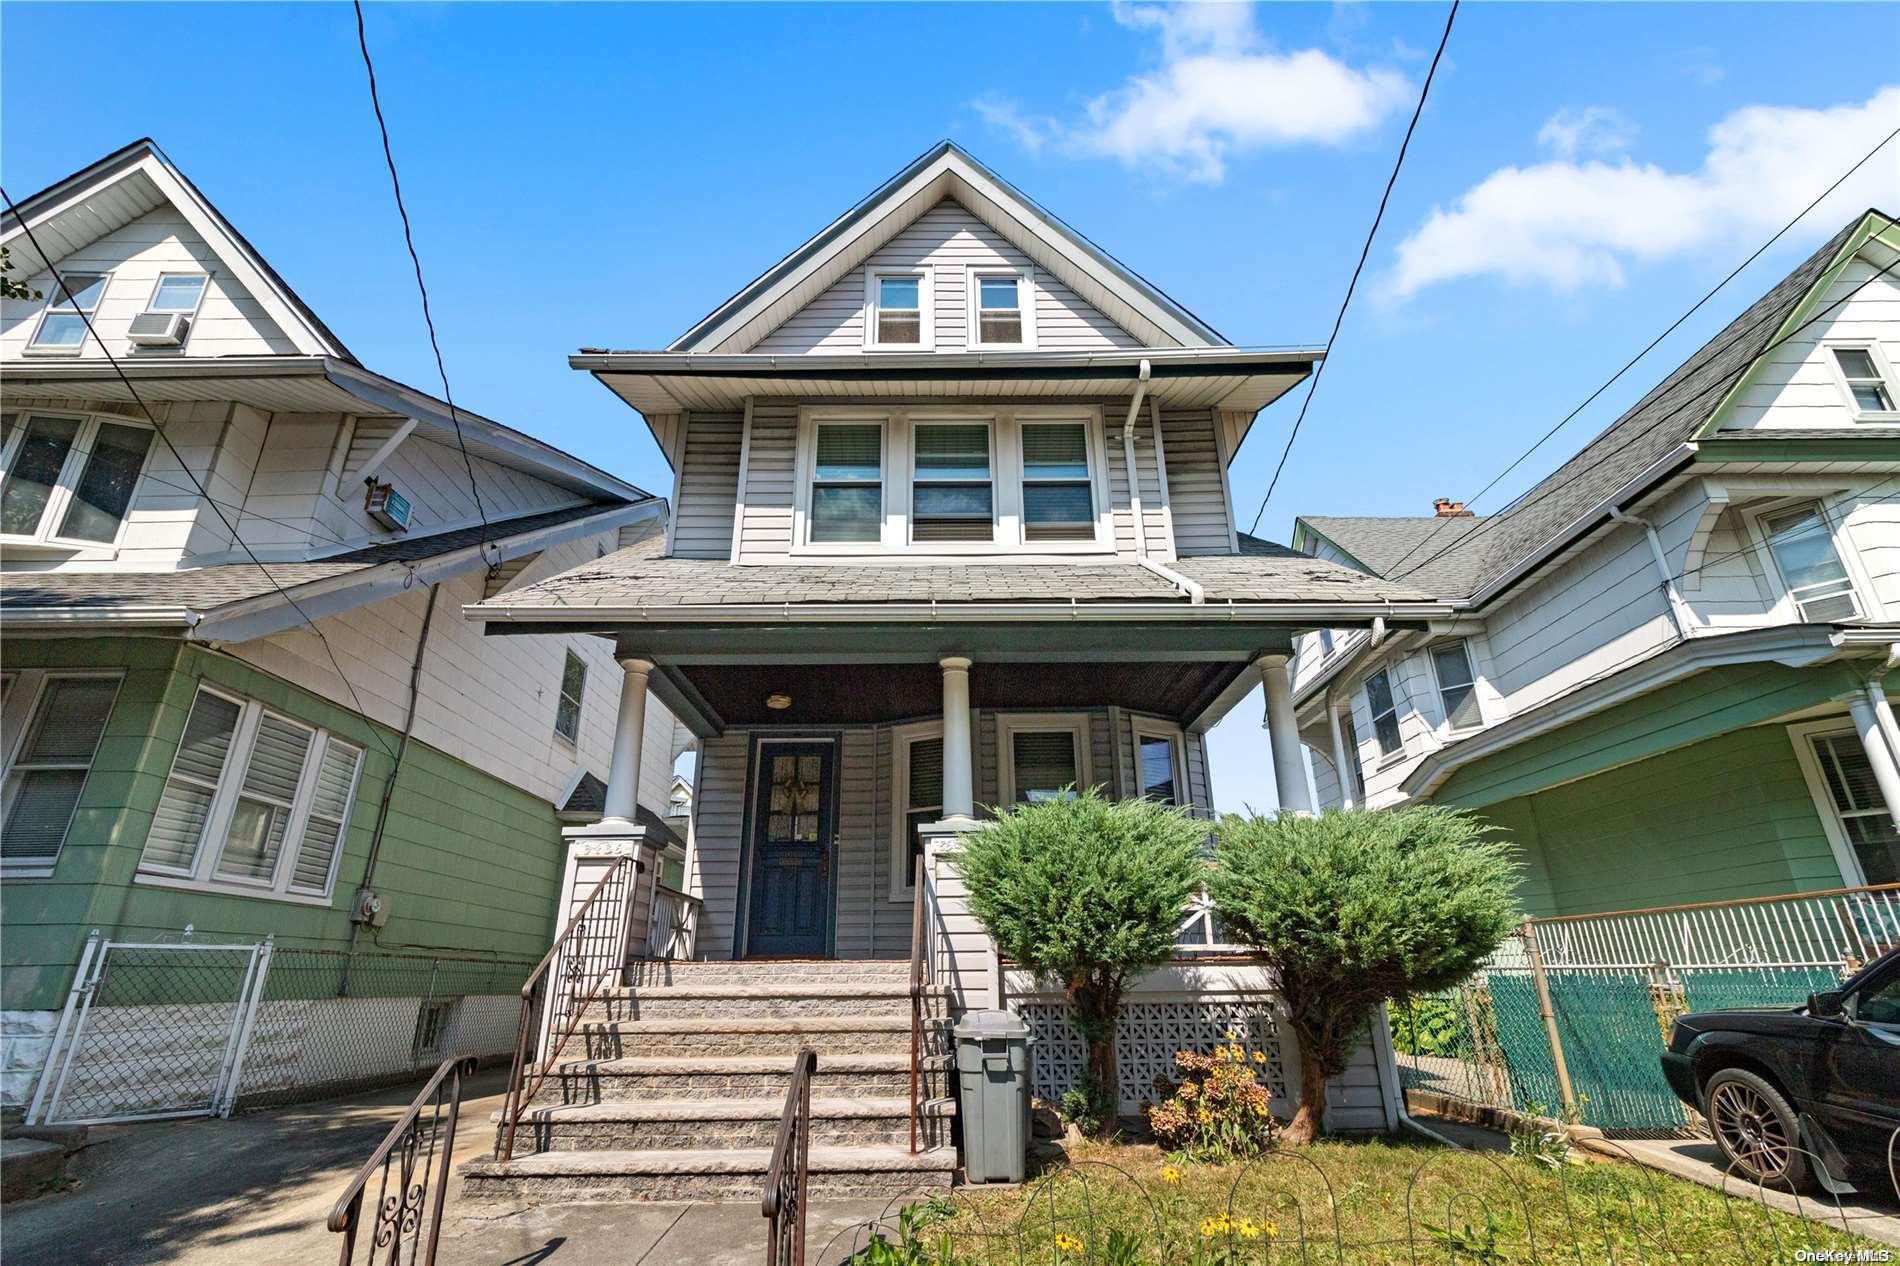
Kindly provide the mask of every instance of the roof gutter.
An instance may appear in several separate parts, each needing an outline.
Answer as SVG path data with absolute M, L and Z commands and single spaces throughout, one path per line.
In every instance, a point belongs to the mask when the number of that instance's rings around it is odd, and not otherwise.
M 1274 366 L 1308 366 L 1324 357 L 1324 348 L 1300 347 L 1243 348 L 1221 346 L 1200 348 L 1158 348 L 1055 352 L 997 351 L 852 354 L 711 353 L 589 350 L 568 356 L 572 369 L 601 373 L 702 374 L 719 376 L 834 377 L 841 371 L 859 371 L 875 377 L 895 369 L 1024 369 L 1079 368 L 1134 371 L 1146 360 L 1155 379 L 1193 373 L 1230 372 Z
M 1385 620 L 1427 621 L 1452 615 L 1451 605 L 1437 602 L 1385 603 L 1283 603 L 1216 601 L 1198 604 L 1173 602 L 1070 602 L 964 603 L 915 602 L 702 604 L 651 606 L 635 604 L 466 604 L 463 616 L 477 623 L 626 623 L 630 624 L 883 623 L 1113 622 L 1250 623 L 1277 626 Z
M 0 608 L 0 629 L 69 629 L 80 630 L 98 627 L 118 629 L 135 628 L 193 628 L 203 619 L 201 613 L 184 606 L 150 606 L 91 609 L 67 607 L 10 607 Z

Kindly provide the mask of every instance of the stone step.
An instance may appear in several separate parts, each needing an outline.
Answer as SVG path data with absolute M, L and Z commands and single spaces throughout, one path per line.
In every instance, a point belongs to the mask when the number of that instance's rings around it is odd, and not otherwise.
M 531 1104 L 536 1107 L 568 1104 L 629 1102 L 644 1099 L 717 1099 L 758 1098 L 782 1104 L 791 1077 L 791 1063 L 784 1055 L 748 1056 L 637 1057 L 618 1059 L 564 1061 L 539 1087 Z M 813 1077 L 814 1093 L 830 1097 L 905 1097 L 909 1095 L 909 1058 L 907 1049 L 900 1053 L 870 1054 L 822 1053 Z M 948 1058 L 925 1056 L 920 1083 L 923 1094 L 942 1093 L 948 1085 Z
M 735 984 L 753 981 L 768 983 L 800 982 L 869 983 L 909 982 L 909 960 L 818 960 L 640 961 L 630 964 L 629 983 L 636 987 L 683 984 Z
M 758 1201 L 772 1154 L 769 1147 L 707 1150 L 622 1150 L 554 1151 L 517 1157 L 505 1163 L 485 1157 L 463 1165 L 464 1195 L 471 1199 L 527 1199 L 537 1202 L 639 1200 L 670 1201 Z M 921 1194 L 950 1186 L 957 1163 L 954 1149 L 944 1147 L 911 1155 L 906 1146 L 840 1147 L 814 1145 L 809 1151 L 809 1189 L 816 1197 L 896 1197 L 914 1191 Z
M 515 1155 L 555 1151 L 755 1149 L 773 1146 L 784 1105 L 765 1099 L 707 1100 L 703 1099 L 607 1103 L 535 1108 L 518 1124 Z M 909 1098 L 814 1097 L 811 1104 L 813 1146 L 909 1146 Z M 954 1099 L 920 1101 L 920 1141 L 925 1147 L 949 1143 Z
M 797 981 L 706 984 L 698 983 L 638 987 L 598 998 L 581 1012 L 583 1022 L 673 1018 L 723 1018 L 911 1015 L 912 1002 L 907 981 L 848 983 Z M 932 1011 L 941 1012 L 947 990 L 930 990 L 924 1002 Z
M 907 1012 L 900 1015 L 731 1018 L 714 1019 L 677 1017 L 582 1024 L 563 1054 L 571 1060 L 615 1060 L 635 1056 L 693 1056 L 794 1055 L 807 1045 L 820 1051 L 821 1064 L 825 1054 L 909 1053 L 912 1020 Z

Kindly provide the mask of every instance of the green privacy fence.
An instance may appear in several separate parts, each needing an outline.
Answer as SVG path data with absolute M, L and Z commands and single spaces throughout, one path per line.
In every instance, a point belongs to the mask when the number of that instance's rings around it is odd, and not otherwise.
M 1749 1006 L 1798 1006 L 1813 992 L 1830 989 L 1866 962 L 1900 943 L 1900 884 L 1822 893 L 1545 920 L 1528 920 L 1472 979 L 1449 991 L 1415 997 L 1390 1008 L 1393 1037 L 1403 1086 L 1482 1106 L 1568 1119 L 1622 1134 L 1678 1134 L 1701 1129 L 1701 1122 L 1669 1091 L 1658 1060 L 1674 1019 L 1685 1012 Z

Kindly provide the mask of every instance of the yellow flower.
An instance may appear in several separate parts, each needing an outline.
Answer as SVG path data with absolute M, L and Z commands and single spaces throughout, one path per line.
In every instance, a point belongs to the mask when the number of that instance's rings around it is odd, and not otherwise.
M 1225 1033 L 1226 1039 L 1231 1042 L 1235 1041 L 1239 1038 L 1237 1031 L 1233 1029 L 1228 1029 Z
M 1212 1237 L 1217 1236 L 1231 1229 L 1233 1224 L 1229 1216 L 1224 1214 L 1217 1217 L 1210 1217 L 1203 1220 L 1200 1225 L 1200 1232 L 1203 1237 Z
M 1235 1225 L 1235 1229 L 1241 1238 L 1249 1240 L 1258 1238 L 1261 1233 L 1261 1227 L 1250 1218 L 1242 1218 Z
M 1245 1056 L 1244 1051 L 1237 1043 L 1230 1048 L 1230 1057 L 1237 1062 L 1244 1062 Z
M 1182 1177 L 1181 1171 L 1172 1166 L 1165 1166 L 1161 1172 L 1161 1177 L 1164 1183 L 1170 1185 L 1178 1185 Z
M 1255 1064 L 1264 1066 L 1268 1061 L 1267 1053 L 1262 1050 L 1255 1050 L 1252 1057 Z
M 1263 1220 L 1261 1224 L 1261 1231 L 1269 1239 L 1277 1238 L 1279 1234 L 1279 1229 L 1276 1223 L 1270 1220 Z
M 1076 1237 L 1065 1233 L 1055 1235 L 1054 1245 L 1059 1251 L 1067 1253 L 1080 1253 L 1084 1247 L 1083 1242 Z

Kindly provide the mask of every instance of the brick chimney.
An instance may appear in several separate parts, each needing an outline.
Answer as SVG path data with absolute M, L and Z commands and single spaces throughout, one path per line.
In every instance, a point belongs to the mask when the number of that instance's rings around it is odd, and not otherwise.
M 1474 512 L 1466 509 L 1464 503 L 1459 501 L 1454 501 L 1448 498 L 1441 497 L 1434 500 L 1433 504 L 1435 515 L 1441 518 L 1474 517 Z

